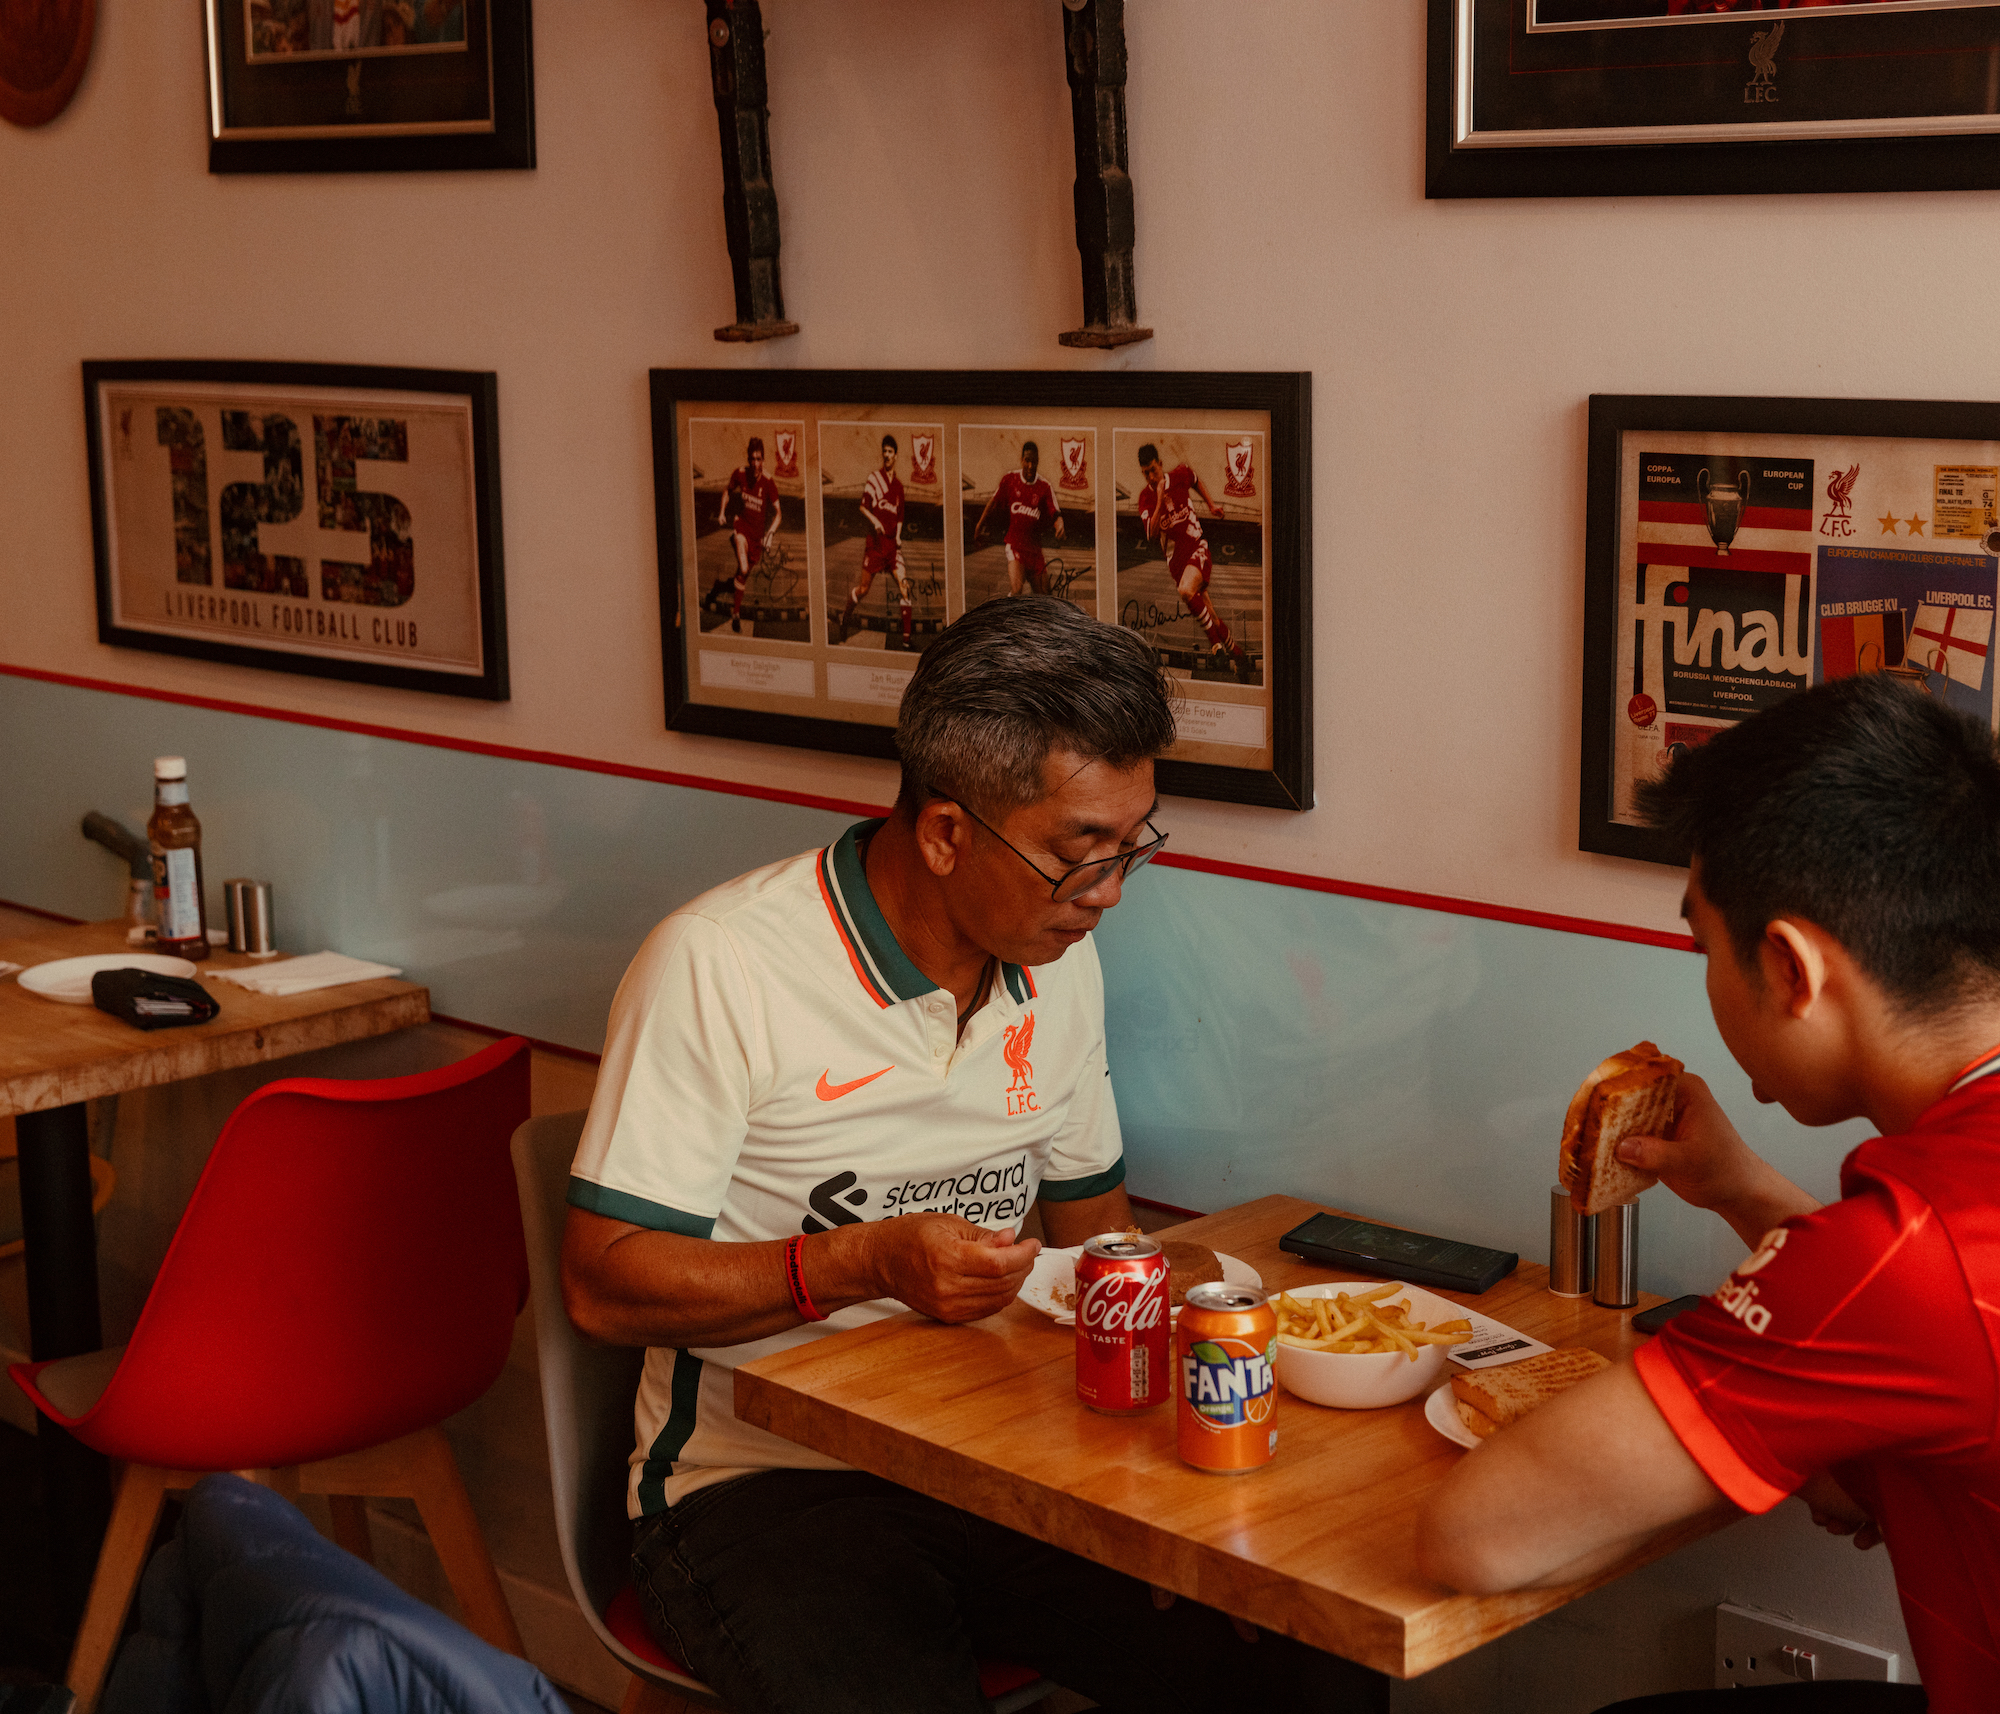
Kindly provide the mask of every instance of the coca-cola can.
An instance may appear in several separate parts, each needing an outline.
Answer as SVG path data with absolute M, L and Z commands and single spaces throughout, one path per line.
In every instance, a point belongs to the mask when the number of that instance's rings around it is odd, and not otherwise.
M 1163 1403 L 1172 1390 L 1170 1366 L 1169 1267 L 1160 1245 L 1147 1237 L 1121 1232 L 1098 1235 L 1085 1245 L 1076 1265 L 1076 1390 L 1080 1403 L 1105 1414 L 1133 1414 Z

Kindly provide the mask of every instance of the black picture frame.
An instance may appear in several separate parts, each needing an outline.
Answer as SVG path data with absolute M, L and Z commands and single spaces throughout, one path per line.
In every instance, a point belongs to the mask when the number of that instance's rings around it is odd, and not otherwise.
M 2000 46 L 2000 4 L 1852 14 L 1841 8 L 1748 12 L 1675 20 L 1645 19 L 1529 36 L 1527 0 L 1428 0 L 1426 194 L 1429 198 L 1725 194 L 2000 188 L 2000 115 L 1984 113 L 1987 65 Z M 1760 32 L 1782 27 L 1774 73 L 1766 76 L 1750 58 Z M 1564 114 L 1604 114 L 1605 126 L 1555 124 Z M 1624 140 L 1593 143 L 1614 125 Z M 1525 131 L 1539 140 L 1516 145 L 1508 137 Z
M 247 8 L 242 0 L 205 0 L 210 172 L 218 174 L 530 169 L 536 165 L 530 0 L 465 0 L 466 41 L 462 52 L 432 53 L 367 49 L 251 59 L 247 49 Z
M 496 374 L 488 372 L 353 365 L 213 360 L 84 361 L 82 375 L 94 548 L 98 639 L 105 644 L 247 667 L 491 701 L 510 697 L 504 578 Z M 121 496 L 110 466 L 115 436 L 113 401 L 121 383 L 144 384 L 170 405 L 177 388 L 266 408 L 287 393 L 332 390 L 362 403 L 386 395 L 393 410 L 427 402 L 470 431 L 463 458 L 439 457 L 424 462 L 450 482 L 452 534 L 475 555 L 471 567 L 460 567 L 459 590 L 438 609 L 463 641 L 461 658 L 447 666 L 395 665 L 397 613 L 349 595 L 326 603 L 327 565 L 304 572 L 305 596 L 229 586 L 227 474 L 212 467 L 203 448 L 201 544 L 206 580 L 180 576 L 178 500 L 168 555 L 177 563 L 142 573 L 134 556 L 120 551 Z M 142 574 L 156 593 L 186 584 L 220 610 L 197 618 L 137 622 L 134 607 Z M 316 611 L 334 620 L 332 634 L 382 618 L 389 626 L 385 641 L 362 636 L 351 654 L 313 636 Z M 296 517 L 314 492 L 321 448 L 305 446 L 301 436 Z M 213 519 L 219 524 L 224 546 L 216 556 Z M 414 540 L 422 542 L 424 519 L 418 517 Z M 280 646 L 238 639 L 264 637 Z M 358 578 L 375 569 L 353 566 Z
M 1236 413 L 1269 423 L 1265 466 L 1268 592 L 1259 681 L 1267 693 L 1269 766 L 1245 767 L 1168 757 L 1157 764 L 1160 790 L 1176 795 L 1300 810 L 1313 803 L 1311 506 L 1310 489 L 1311 375 L 1304 373 L 662 369 L 650 371 L 665 727 L 675 730 L 849 754 L 895 758 L 892 726 L 819 715 L 720 705 L 694 695 L 689 652 L 707 633 L 690 637 L 686 616 L 703 597 L 683 566 L 684 546 L 700 527 L 691 517 L 684 537 L 683 452 L 677 427 L 682 406 L 905 408 L 967 413 L 975 429 L 1023 412 L 1098 413 L 1098 430 L 1112 448 L 1140 430 L 1118 425 L 1118 412 Z M 1116 489 L 1106 483 L 1105 499 L 1091 501 L 1093 518 L 1113 519 L 1113 596 L 1118 573 Z M 1093 522 L 1094 541 L 1106 540 L 1102 524 Z M 962 539 L 958 591 L 965 591 Z
M 1901 457 L 1943 476 L 1957 457 L 1977 459 L 1986 471 L 1985 518 L 1951 534 L 1977 538 L 1950 548 L 1999 594 L 2000 590 L 2000 404 L 1976 402 L 1679 395 L 1592 395 L 1589 402 L 1578 840 L 1580 850 L 1682 867 L 1687 857 L 1661 832 L 1615 819 L 1621 734 L 1640 725 L 1670 747 L 1677 712 L 1669 695 L 1640 710 L 1643 639 L 1635 633 L 1630 682 L 1621 677 L 1622 553 L 1627 522 L 1642 530 L 1638 485 L 1628 482 L 1627 448 L 1644 453 L 1644 437 L 1754 437 L 1779 437 L 1790 446 L 1762 446 L 1758 455 L 1827 461 L 1807 466 L 1804 520 L 1796 533 L 1799 544 L 1820 566 L 1802 592 L 1807 629 L 1796 638 L 1810 656 L 1809 679 L 1844 675 L 1821 652 L 1829 613 L 1823 556 L 1831 549 L 1850 559 L 1862 557 L 1898 524 L 1893 509 L 1874 519 L 1872 491 L 1847 501 L 1854 477 L 1839 486 L 1844 465 L 1873 471 Z M 1935 505 L 1920 519 L 1927 538 L 1915 548 L 1875 547 L 1872 551 L 1923 563 L 1922 581 L 1945 582 L 1937 567 L 1952 565 L 1932 548 L 1946 533 Z M 1756 550 L 1740 545 L 1757 521 L 1747 497 L 1735 557 L 1755 569 Z M 1733 452 L 1708 456 L 1676 451 L 1673 456 L 1734 467 L 1740 460 Z M 1995 670 L 1987 664 L 1984 693 L 1990 722 Z M 1694 720 L 1719 729 L 1727 720 L 1695 709 Z M 1695 565 L 1723 563 L 1699 552 L 1676 563 Z M 1992 594 L 1983 598 L 1990 645 Z M 1649 559 L 1645 544 L 1634 543 L 1634 560 Z M 1762 604 L 1789 609 L 1789 595 Z M 1675 598 L 1664 582 L 1659 592 L 1662 603 Z M 1928 680 L 1947 690 L 1934 667 Z

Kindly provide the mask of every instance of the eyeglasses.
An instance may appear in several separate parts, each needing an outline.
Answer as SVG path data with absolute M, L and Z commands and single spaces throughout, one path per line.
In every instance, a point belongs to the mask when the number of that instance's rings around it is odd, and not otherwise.
M 1157 854 L 1166 843 L 1168 835 L 1158 831 L 1148 819 L 1144 826 L 1155 836 L 1147 843 L 1107 858 L 1094 859 L 1075 866 L 1056 876 L 1051 876 L 963 803 L 947 794 L 937 793 L 939 797 L 961 809 L 976 823 L 1004 845 L 1052 886 L 1052 902 L 1067 902 L 1099 887 L 1116 869 L 1121 882 Z

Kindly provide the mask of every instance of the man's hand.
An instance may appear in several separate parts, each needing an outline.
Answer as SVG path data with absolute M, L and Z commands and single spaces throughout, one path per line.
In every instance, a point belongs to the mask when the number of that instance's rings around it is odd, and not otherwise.
M 1055 540 L 1061 543 L 1065 538 L 1065 528 L 1064 521 L 1059 511 L 1053 521 L 1053 532 Z
M 1856 1548 L 1864 1551 L 1881 1543 L 1883 1537 L 1875 1521 L 1832 1476 L 1822 1472 L 1812 1477 L 1797 1490 L 1796 1497 L 1806 1504 L 1814 1524 L 1834 1535 L 1852 1537 Z
M 1754 1249 L 1764 1234 L 1790 1217 L 1816 1210 L 1820 1205 L 1751 1150 L 1723 1112 L 1703 1078 L 1687 1073 L 1680 1078 L 1672 1136 L 1633 1136 L 1618 1145 L 1617 1158 L 1625 1164 L 1657 1175 L 1680 1199 L 1724 1217 L 1747 1247 Z
M 879 1245 L 875 1263 L 885 1294 L 943 1322 L 966 1322 L 995 1313 L 1014 1300 L 1042 1246 L 1037 1240 L 1015 1242 L 1010 1232 L 991 1232 L 950 1213 L 903 1216 L 874 1224 L 872 1231 Z

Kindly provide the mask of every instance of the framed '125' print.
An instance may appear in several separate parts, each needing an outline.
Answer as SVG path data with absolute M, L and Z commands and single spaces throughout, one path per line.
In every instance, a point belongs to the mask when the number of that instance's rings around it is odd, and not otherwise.
M 675 729 L 890 758 L 900 696 L 928 643 L 968 607 L 1029 592 L 1052 596 L 1145 637 L 1175 687 L 1180 739 L 1157 768 L 1163 792 L 1296 809 L 1311 805 L 1309 375 L 1293 374 L 654 370 L 651 377 L 666 725 Z
M 496 378 L 492 373 L 251 362 L 124 361 L 83 364 L 100 642 L 239 665 L 498 701 L 509 696 L 501 543 Z
M 2000 405 L 1918 401 L 1604 395 L 1590 400 L 1580 847 L 1672 864 L 1685 858 L 1634 813 L 1634 790 L 1685 751 L 1814 683 L 1880 672 L 1995 727 L 1994 623 L 2000 591 Z

